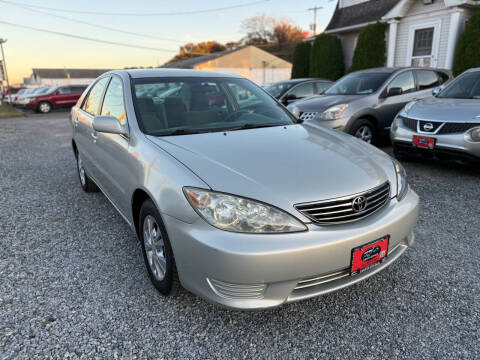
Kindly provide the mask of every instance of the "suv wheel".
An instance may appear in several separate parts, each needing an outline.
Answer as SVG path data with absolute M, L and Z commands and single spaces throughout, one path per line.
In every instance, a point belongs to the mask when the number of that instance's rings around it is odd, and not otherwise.
M 39 112 L 44 113 L 49 113 L 51 111 L 52 107 L 50 103 L 48 102 L 40 102 L 37 108 Z
M 88 193 L 93 192 L 97 192 L 100 190 L 99 189 L 96 185 L 88 176 L 83 166 L 83 163 L 80 154 L 76 154 L 77 166 L 77 170 L 79 177 L 80 184 L 83 190 Z
M 376 131 L 374 126 L 370 120 L 364 119 L 360 119 L 355 122 L 353 126 L 350 130 L 349 133 L 354 136 L 370 144 L 374 143 L 376 139 Z
M 157 208 L 151 200 L 146 200 L 141 207 L 139 219 L 139 232 L 145 264 L 151 281 L 157 290 L 164 295 L 172 295 L 176 293 L 180 286 L 179 282 L 174 258 L 167 232 Z

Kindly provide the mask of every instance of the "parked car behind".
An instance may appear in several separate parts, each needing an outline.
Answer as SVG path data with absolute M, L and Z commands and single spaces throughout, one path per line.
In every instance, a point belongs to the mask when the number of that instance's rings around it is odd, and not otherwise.
M 13 104 L 13 97 L 20 91 L 24 90 L 24 88 L 18 87 L 10 87 L 4 92 L 3 97 L 3 101 L 9 104 Z
M 71 111 L 73 133 L 72 142 L 81 187 L 87 192 L 101 189 L 137 235 L 140 241 L 148 276 L 160 293 L 168 295 L 181 284 L 187 289 L 213 302 L 237 309 L 267 308 L 320 295 L 351 285 L 371 276 L 397 260 L 414 241 L 413 229 L 418 213 L 419 197 L 409 188 L 403 167 L 382 151 L 342 133 L 311 123 L 304 124 L 251 81 L 237 76 L 195 70 L 151 69 L 147 70 L 120 70 L 103 74 L 84 94 Z M 180 86 L 178 95 L 157 98 L 154 88 L 163 89 Z M 105 238 L 117 247 L 118 239 Z
M 480 162 L 480 68 L 466 71 L 458 77 L 443 90 L 435 89 L 434 93 L 435 97 L 409 103 L 396 118 L 392 125 L 391 136 L 395 157 L 403 159 L 415 156 L 420 156 L 432 158 Z
M 51 88 L 46 93 L 30 98 L 29 102 L 24 107 L 43 113 L 47 113 L 55 108 L 70 107 L 74 106 L 84 91 L 88 87 L 85 85 L 70 85 L 66 86 L 62 86 Z
M 420 68 L 377 68 L 352 73 L 345 76 L 339 80 L 322 95 L 294 103 L 288 107 L 295 115 L 306 121 L 312 120 L 328 127 L 346 132 L 369 143 L 374 143 L 377 137 L 387 135 L 392 122 L 395 117 L 407 103 L 415 99 L 420 99 L 431 95 L 431 89 L 445 83 L 451 79 L 451 72 L 444 70 Z
M 30 91 L 18 96 L 16 103 L 17 106 L 21 107 L 25 107 L 29 103 L 32 98 L 45 94 L 49 91 L 50 87 L 37 87 L 39 88 L 29 89 Z
M 323 94 L 333 83 L 332 81 L 326 79 L 314 78 L 303 78 L 299 79 L 295 79 L 279 82 L 265 86 L 264 89 L 286 106 L 296 101 L 315 95 Z

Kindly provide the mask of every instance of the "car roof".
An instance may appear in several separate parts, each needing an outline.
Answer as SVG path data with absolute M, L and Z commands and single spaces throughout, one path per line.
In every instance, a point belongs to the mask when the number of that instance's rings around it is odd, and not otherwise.
M 125 72 L 132 78 L 144 78 L 167 77 L 195 77 L 218 78 L 242 78 L 241 76 L 237 75 L 207 71 L 194 70 L 190 69 L 181 69 L 161 68 L 156 69 L 136 69 L 120 70 L 112 71 L 112 73 L 120 73 Z
M 400 71 L 407 70 L 424 70 L 441 71 L 446 73 L 450 73 L 450 71 L 445 69 L 426 67 L 377 67 L 379 68 L 374 68 L 356 71 L 356 73 L 385 73 L 392 74 Z
M 271 84 L 271 85 L 283 83 L 299 83 L 309 81 L 319 81 L 332 82 L 331 80 L 323 78 L 298 78 L 294 79 L 289 79 L 281 81 L 277 81 L 277 82 Z

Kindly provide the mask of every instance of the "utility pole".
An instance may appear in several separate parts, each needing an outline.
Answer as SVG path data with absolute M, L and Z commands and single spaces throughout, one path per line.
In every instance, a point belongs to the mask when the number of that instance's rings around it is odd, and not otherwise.
M 313 33 L 314 37 L 315 36 L 317 32 L 316 33 L 317 27 L 317 10 L 323 9 L 324 8 L 320 6 L 317 6 L 307 9 L 307 11 L 313 11 L 314 15 L 313 22 L 313 24 L 311 24 L 311 29 Z
M 0 45 L 2 57 L 3 62 L 2 63 L 4 67 L 4 71 L 7 84 L 7 89 L 9 89 L 10 88 L 9 83 L 8 75 L 7 71 L 7 67 L 6 65 L 4 53 L 3 46 L 4 43 L 7 42 L 7 39 L 4 39 L 0 38 Z

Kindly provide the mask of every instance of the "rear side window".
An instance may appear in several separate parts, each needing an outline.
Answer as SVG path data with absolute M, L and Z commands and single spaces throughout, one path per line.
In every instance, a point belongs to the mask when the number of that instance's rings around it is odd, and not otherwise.
M 413 72 L 411 71 L 406 71 L 397 76 L 396 78 L 392 80 L 387 89 L 387 91 L 388 91 L 393 88 L 401 88 L 403 94 L 412 92 L 416 91 L 415 81 L 414 79 Z
M 58 93 L 62 95 L 66 94 L 70 94 L 71 92 L 70 88 L 68 87 L 62 87 L 58 89 Z
M 82 110 L 92 115 L 97 115 L 102 95 L 109 78 L 106 77 L 99 80 L 91 89 L 84 102 L 82 106 Z
M 126 124 L 126 116 L 124 104 L 123 92 L 123 88 L 121 80 L 117 77 L 113 77 L 106 91 L 102 107 L 101 115 L 108 115 L 116 117 L 122 125 Z
M 416 71 L 417 77 L 417 83 L 418 81 L 419 90 L 423 90 L 435 87 L 440 85 L 440 83 L 436 72 L 427 70 L 418 70 Z
M 300 98 L 312 96 L 314 94 L 313 83 L 314 82 L 310 82 L 303 84 L 299 85 L 291 90 L 288 94 L 289 95 L 295 95 L 296 98 Z
M 71 92 L 74 93 L 83 93 L 83 91 L 87 88 L 83 86 L 74 86 L 71 88 Z
M 449 80 L 449 76 L 446 74 L 442 72 L 438 72 L 437 75 L 438 75 L 440 84 L 443 84 Z

